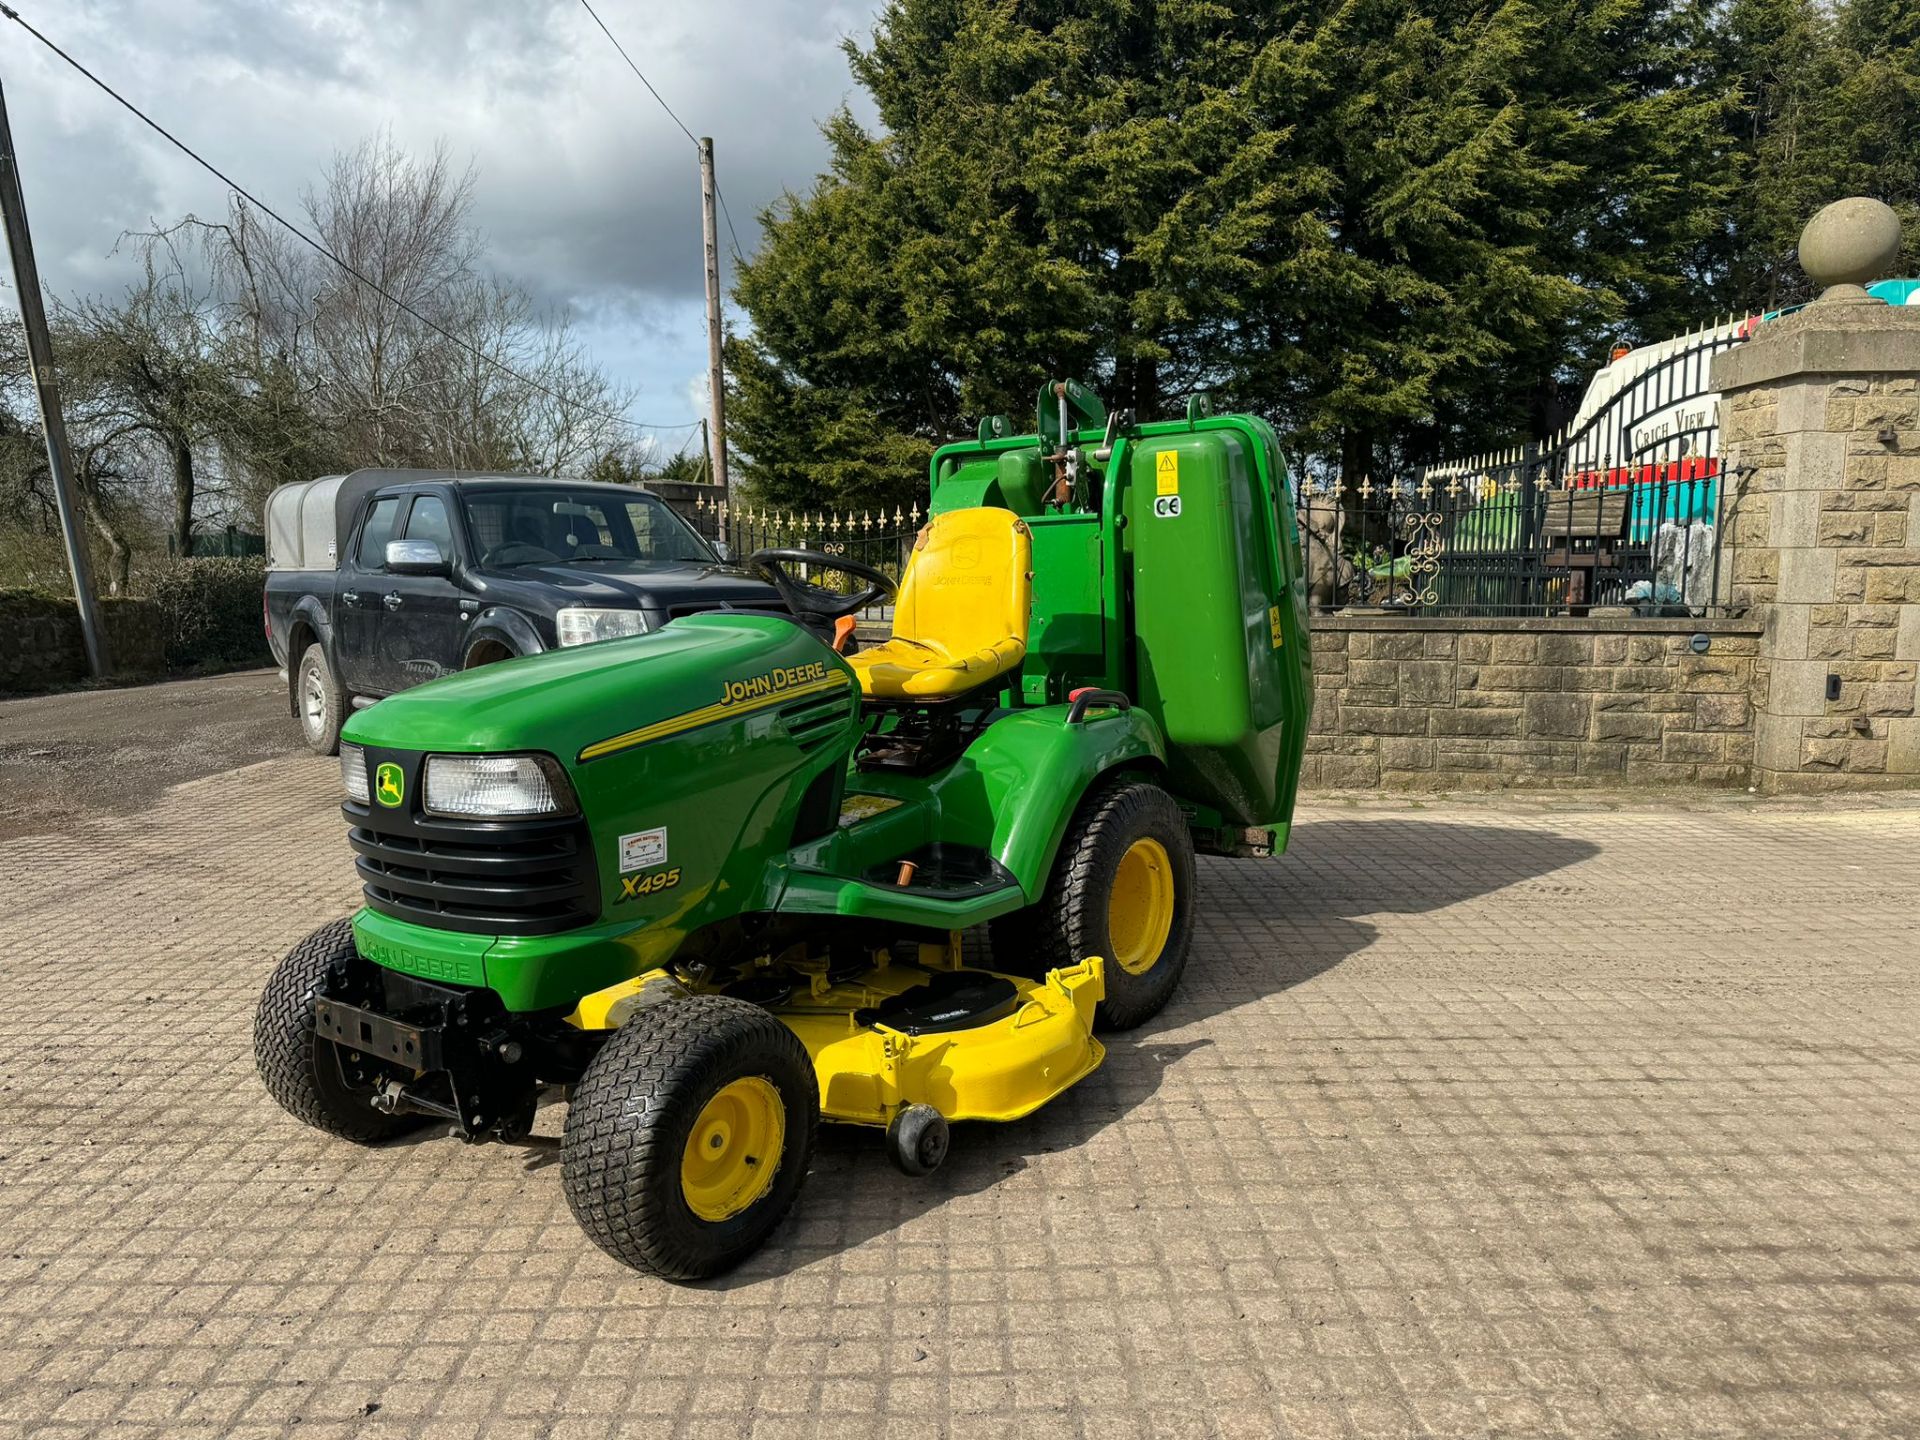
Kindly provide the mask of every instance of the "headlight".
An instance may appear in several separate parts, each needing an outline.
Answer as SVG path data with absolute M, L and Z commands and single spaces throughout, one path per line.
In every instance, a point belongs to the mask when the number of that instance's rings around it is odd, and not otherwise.
M 362 805 L 370 804 L 369 784 L 363 748 L 342 742 L 338 749 L 343 787 L 350 800 Z
M 641 611 L 630 609 L 599 609 L 571 607 L 558 610 L 556 617 L 559 646 L 566 647 L 641 634 L 648 630 L 645 618 Z
M 425 764 L 424 809 L 434 815 L 468 818 L 504 818 L 573 814 L 577 807 L 562 768 L 551 757 L 536 755 L 435 755 L 429 756 Z

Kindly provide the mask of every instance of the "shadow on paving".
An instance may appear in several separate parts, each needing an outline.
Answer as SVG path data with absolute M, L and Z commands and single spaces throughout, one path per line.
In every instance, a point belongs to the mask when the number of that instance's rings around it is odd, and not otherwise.
M 1287 854 L 1273 861 L 1201 860 L 1198 893 L 1201 907 L 1186 975 L 1167 1011 L 1135 1032 L 1104 1036 L 1109 1055 L 1100 1070 L 1051 1104 L 1020 1122 L 958 1124 L 947 1164 L 925 1180 L 905 1177 L 892 1167 L 876 1130 L 823 1124 L 809 1177 L 788 1218 L 763 1250 L 707 1288 L 732 1289 L 791 1272 L 828 1255 L 858 1246 L 959 1197 L 983 1192 L 1025 1169 L 1028 1156 L 1074 1149 L 1155 1095 L 1169 1066 L 1213 1040 L 1157 1038 L 1304 984 L 1372 945 L 1379 931 L 1362 916 L 1427 913 L 1550 874 L 1597 854 L 1598 845 L 1544 830 L 1406 819 L 1313 821 L 1295 827 Z

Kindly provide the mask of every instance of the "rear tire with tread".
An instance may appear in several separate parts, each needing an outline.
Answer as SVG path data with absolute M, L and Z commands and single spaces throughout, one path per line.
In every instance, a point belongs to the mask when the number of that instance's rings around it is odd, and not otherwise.
M 294 947 L 272 972 L 256 1010 L 254 1047 L 257 1067 L 268 1092 L 290 1115 L 319 1130 L 361 1144 L 377 1144 L 422 1127 L 431 1117 L 415 1115 L 388 1115 L 371 1108 L 370 1092 L 353 1090 L 342 1076 L 334 1043 L 316 1036 L 311 1020 L 313 998 L 333 965 L 357 957 L 349 918 L 322 925 Z
M 674 1280 L 701 1279 L 731 1268 L 761 1246 L 784 1217 L 805 1179 L 819 1118 L 818 1085 L 811 1059 L 793 1032 L 761 1008 L 738 999 L 708 995 L 673 999 L 643 1007 L 606 1041 L 575 1088 L 565 1125 L 562 1153 L 564 1191 L 576 1220 L 599 1247 L 624 1264 Z M 767 1188 L 737 1213 L 718 1220 L 704 1220 L 692 1211 L 683 1185 L 683 1160 L 698 1117 L 722 1090 L 750 1077 L 767 1081 L 778 1094 L 785 1115 L 777 1170 Z
M 1099 954 L 1105 961 L 1105 996 L 1096 1010 L 1096 1030 L 1113 1031 L 1134 1028 L 1155 1016 L 1173 995 L 1186 965 L 1194 922 L 1195 861 L 1191 833 L 1173 797 L 1151 781 L 1122 775 L 1096 784 L 1087 794 L 1068 827 L 1040 902 L 989 923 L 995 969 L 1036 978 Z M 1174 890 L 1172 924 L 1157 959 L 1140 974 L 1127 973 L 1115 960 L 1115 948 L 1108 930 L 1109 904 L 1122 858 L 1136 841 L 1157 840 L 1171 865 Z

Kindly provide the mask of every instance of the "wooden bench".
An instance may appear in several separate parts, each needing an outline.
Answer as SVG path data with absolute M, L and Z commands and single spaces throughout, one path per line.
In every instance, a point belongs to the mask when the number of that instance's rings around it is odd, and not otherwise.
M 1599 568 L 1611 568 L 1616 562 L 1615 548 L 1622 539 L 1629 508 L 1630 492 L 1624 489 L 1552 492 L 1545 497 L 1539 533 L 1544 546 L 1543 565 L 1549 569 L 1567 569 L 1569 581 L 1566 602 L 1570 608 L 1586 604 L 1592 575 Z

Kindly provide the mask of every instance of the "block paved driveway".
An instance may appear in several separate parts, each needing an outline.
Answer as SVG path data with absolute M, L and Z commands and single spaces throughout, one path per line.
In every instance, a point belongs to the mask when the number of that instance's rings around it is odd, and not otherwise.
M 442 1138 L 365 1152 L 301 1129 L 267 1101 L 251 1067 L 250 1008 L 276 956 L 355 900 L 330 763 L 292 755 L 180 785 L 143 810 L 0 844 L 0 1436 L 874 1436 L 1898 1435 L 1920 1433 L 1920 940 L 1920 804 L 1862 806 L 1314 803 L 1283 861 L 1203 863 L 1205 906 L 1185 989 L 1159 1022 L 1116 1041 L 1106 1068 L 1041 1116 L 1004 1128 L 961 1128 L 947 1169 L 925 1182 L 899 1177 L 867 1134 L 829 1131 L 796 1212 L 770 1249 L 720 1284 L 681 1289 L 619 1269 L 579 1235 L 564 1204 L 552 1148 L 466 1148 Z

